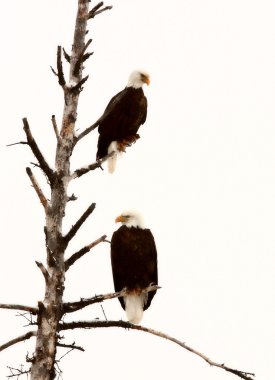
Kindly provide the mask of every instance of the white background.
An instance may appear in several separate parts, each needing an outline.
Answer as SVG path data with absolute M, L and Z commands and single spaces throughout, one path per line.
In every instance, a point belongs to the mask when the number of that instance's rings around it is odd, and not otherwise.
M 113 219 L 125 209 L 135 208 L 143 213 L 147 225 L 154 233 L 159 255 L 159 282 L 162 287 L 144 316 L 143 324 L 181 339 L 213 360 L 244 371 L 255 372 L 258 380 L 274 378 L 275 292 L 274 260 L 275 200 L 275 78 L 274 21 L 275 3 L 271 0 L 173 0 L 169 1 L 113 0 L 114 9 L 89 22 L 94 55 L 86 64 L 85 74 L 89 73 L 90 77 L 80 98 L 77 128 L 82 131 L 100 116 L 110 98 L 124 87 L 133 68 L 143 68 L 151 72 L 151 85 L 145 89 L 149 105 L 147 122 L 140 130 L 141 139 L 122 157 L 113 176 L 99 170 L 77 180 L 68 188 L 78 196 L 78 200 L 68 205 L 64 227 L 65 233 L 91 202 L 97 202 L 96 210 L 68 248 L 67 256 L 106 233 L 109 238 L 116 227 Z M 0 302 L 34 305 L 43 298 L 44 286 L 42 277 L 34 261 L 45 261 L 43 210 L 25 172 L 25 168 L 34 159 L 27 146 L 22 145 L 6 148 L 6 144 L 24 140 L 21 118 L 27 116 L 33 133 L 49 163 L 54 164 L 55 140 L 50 120 L 54 113 L 60 126 L 63 105 L 62 92 L 50 70 L 50 65 L 55 66 L 57 44 L 63 45 L 69 53 L 71 47 L 77 0 L 14 0 L 0 4 L 1 50 L 1 241 Z M 223 380 L 236 378 L 231 374 L 210 366 L 199 358 L 168 341 L 139 332 L 118 329 L 65 332 L 64 342 L 82 345 L 87 351 L 70 353 L 60 363 L 64 379 L 154 379 Z M 67 274 L 65 297 L 67 301 L 113 291 L 108 244 L 102 244 L 74 265 Z M 0 310 L 0 344 L 28 331 L 27 322 L 13 311 Z M 9 372 L 6 366 L 18 367 L 25 362 L 25 354 L 33 352 L 34 338 L 0 353 L 0 378 L 4 379 Z M 97 131 L 81 141 L 72 158 L 72 170 L 95 161 Z M 104 318 L 100 305 L 96 305 L 69 317 L 76 320 Z M 116 299 L 103 304 L 108 319 L 126 318 Z M 50 192 L 42 175 L 34 169 L 48 197 Z M 59 349 L 58 358 L 66 352 Z

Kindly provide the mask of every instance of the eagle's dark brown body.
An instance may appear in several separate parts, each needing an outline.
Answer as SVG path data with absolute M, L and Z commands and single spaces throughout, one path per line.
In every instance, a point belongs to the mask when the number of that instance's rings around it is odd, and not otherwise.
M 99 133 L 98 146 L 97 154 L 96 158 L 99 159 L 107 155 L 109 145 L 114 141 L 126 146 L 129 145 L 138 138 L 137 132 L 141 124 L 142 124 L 146 121 L 147 111 L 147 100 L 142 89 L 143 88 L 126 87 L 126 88 L 113 97 L 107 106 L 100 120 L 98 129 Z
M 149 229 L 143 229 L 136 227 L 129 227 L 122 225 L 118 230 L 113 233 L 111 244 L 111 258 L 115 291 L 120 291 L 126 287 L 128 291 L 134 294 L 140 292 L 140 290 L 147 288 L 151 284 L 158 284 L 157 261 L 157 251 L 153 235 Z M 148 298 L 146 303 L 143 308 L 145 310 L 149 307 L 156 291 L 148 292 Z M 119 300 L 124 310 L 125 308 L 124 299 L 120 296 Z

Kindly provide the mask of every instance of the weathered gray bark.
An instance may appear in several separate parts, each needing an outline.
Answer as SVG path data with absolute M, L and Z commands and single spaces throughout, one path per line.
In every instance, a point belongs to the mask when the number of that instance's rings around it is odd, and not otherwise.
M 68 198 L 67 193 L 67 188 L 70 178 L 70 158 L 74 144 L 74 131 L 77 112 L 78 100 L 81 86 L 75 88 L 80 82 L 82 78 L 82 68 L 81 55 L 85 46 L 85 39 L 87 23 L 89 12 L 89 0 L 79 0 L 76 21 L 74 38 L 70 62 L 70 75 L 68 84 L 66 84 L 63 76 L 61 58 L 59 49 L 57 68 L 58 72 L 59 84 L 63 87 L 65 101 L 64 108 L 62 125 L 60 134 L 61 138 L 57 144 L 55 165 L 55 169 L 51 186 L 51 197 L 49 205 L 46 210 L 46 225 L 45 229 L 47 252 L 47 269 L 48 275 L 45 282 L 46 287 L 44 301 L 39 303 L 38 322 L 38 326 L 36 342 L 36 347 L 31 370 L 31 380 L 50 380 L 55 378 L 55 362 L 57 339 L 57 329 L 62 313 L 62 299 L 64 287 L 65 272 L 64 255 L 67 243 L 63 238 L 62 227 L 62 222 L 65 215 L 65 211 Z

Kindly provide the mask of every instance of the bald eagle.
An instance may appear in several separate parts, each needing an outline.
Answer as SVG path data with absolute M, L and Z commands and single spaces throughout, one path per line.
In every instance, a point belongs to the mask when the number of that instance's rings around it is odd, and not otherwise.
M 99 137 L 98 142 L 96 160 L 102 158 L 113 151 L 117 152 L 112 156 L 108 160 L 108 168 L 111 173 L 115 170 L 117 155 L 118 152 L 125 152 L 125 148 L 135 142 L 140 137 L 137 133 L 140 126 L 145 123 L 147 114 L 147 101 L 142 88 L 145 82 L 148 86 L 150 82 L 149 76 L 147 73 L 139 71 L 133 71 L 130 76 L 126 87 L 112 98 L 106 108 L 102 116 L 99 120 L 98 127 Z
M 123 297 L 119 297 L 119 301 L 122 307 L 126 312 L 127 317 L 130 322 L 137 324 L 141 321 L 143 315 L 143 311 L 149 307 L 156 291 L 145 292 L 144 289 L 151 285 L 157 285 L 158 281 L 157 264 L 157 252 L 154 238 L 150 230 L 145 228 L 141 216 L 135 212 L 125 212 L 116 218 L 116 222 L 121 222 L 123 225 L 114 232 L 111 241 L 111 260 L 115 292 L 126 289 L 127 295 Z

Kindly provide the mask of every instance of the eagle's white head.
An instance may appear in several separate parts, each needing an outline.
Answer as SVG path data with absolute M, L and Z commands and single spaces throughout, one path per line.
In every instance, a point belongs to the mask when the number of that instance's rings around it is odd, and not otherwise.
M 137 227 L 142 229 L 146 228 L 144 227 L 144 223 L 142 215 L 136 211 L 130 210 L 132 211 L 125 211 L 119 216 L 115 219 L 115 223 L 120 222 L 128 227 Z
M 148 86 L 150 83 L 150 78 L 149 74 L 144 71 L 138 70 L 131 72 L 126 88 L 127 87 L 140 88 L 146 83 Z

